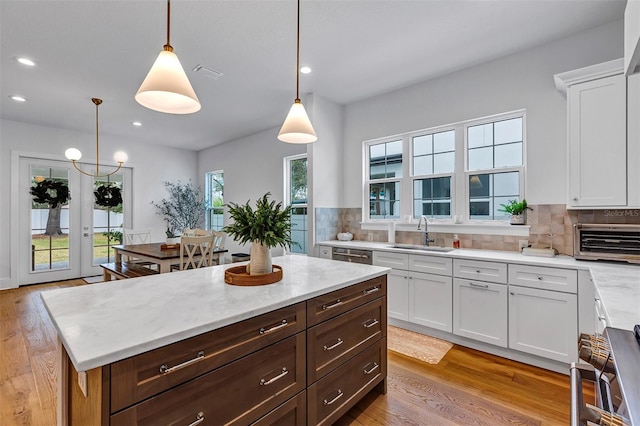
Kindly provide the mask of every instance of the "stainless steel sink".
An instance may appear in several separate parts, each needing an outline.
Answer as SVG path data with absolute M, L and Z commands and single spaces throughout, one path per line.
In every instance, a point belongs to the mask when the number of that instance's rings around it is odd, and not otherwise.
M 420 245 L 404 244 L 395 244 L 390 247 L 394 248 L 414 250 L 418 251 L 437 252 L 449 252 L 454 250 L 454 248 L 445 247 L 431 246 Z

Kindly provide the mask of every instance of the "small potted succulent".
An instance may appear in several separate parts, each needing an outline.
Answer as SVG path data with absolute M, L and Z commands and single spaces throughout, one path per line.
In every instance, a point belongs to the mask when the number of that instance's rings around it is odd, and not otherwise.
M 512 216 L 510 222 L 513 225 L 524 225 L 526 222 L 526 210 L 533 210 L 529 207 L 528 207 L 526 199 L 519 201 L 516 199 L 510 201 L 506 204 L 500 204 L 501 208 L 497 210 L 507 213 Z

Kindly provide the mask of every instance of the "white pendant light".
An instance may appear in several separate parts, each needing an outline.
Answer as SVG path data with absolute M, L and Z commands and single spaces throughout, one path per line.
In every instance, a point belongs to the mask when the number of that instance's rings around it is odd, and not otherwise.
M 296 72 L 296 98 L 282 126 L 278 135 L 279 140 L 286 143 L 303 144 L 315 142 L 317 137 L 309 118 L 304 107 L 299 98 L 299 81 L 300 59 L 300 0 L 297 0 L 297 49 Z
M 112 175 L 118 171 L 127 160 L 128 158 L 127 154 L 123 151 L 119 151 L 114 154 L 114 159 L 118 164 L 116 169 L 108 173 L 100 174 L 99 165 L 99 125 L 98 108 L 102 101 L 101 99 L 95 98 L 91 98 L 96 107 L 96 154 L 95 173 L 86 172 L 79 168 L 77 162 L 82 156 L 81 151 L 75 148 L 70 148 L 65 151 L 66 158 L 72 161 L 73 166 L 80 172 L 88 176 L 99 178 L 103 178 Z
M 135 100 L 141 105 L 153 110 L 165 113 L 178 114 L 187 114 L 199 111 L 201 107 L 199 100 L 193 89 L 181 64 L 170 43 L 170 0 L 167 1 L 167 42 L 135 95 Z

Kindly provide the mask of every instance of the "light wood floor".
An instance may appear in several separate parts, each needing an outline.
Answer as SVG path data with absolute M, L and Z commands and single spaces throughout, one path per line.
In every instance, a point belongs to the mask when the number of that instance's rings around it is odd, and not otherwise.
M 384 396 L 372 392 L 337 423 L 342 426 L 413 425 L 566 425 L 569 421 L 569 377 L 455 345 L 437 365 L 432 365 L 389 352 L 388 381 L 388 393 Z M 0 425 L 55 425 L 56 385 L 55 352 L 56 332 L 40 299 L 40 291 L 69 286 L 84 285 L 82 279 L 25 287 L 0 292 Z

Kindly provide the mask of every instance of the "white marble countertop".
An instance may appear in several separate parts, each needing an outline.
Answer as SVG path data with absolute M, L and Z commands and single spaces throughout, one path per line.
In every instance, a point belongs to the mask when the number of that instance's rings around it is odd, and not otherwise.
M 77 371 L 85 371 L 188 338 L 369 279 L 386 274 L 389 268 L 332 261 L 312 257 L 291 255 L 273 258 L 273 263 L 283 267 L 283 280 L 273 284 L 260 286 L 235 286 L 224 283 L 224 270 L 237 264 L 198 269 L 47 291 L 41 294 L 44 304 Z
M 633 330 L 633 326 L 640 323 L 640 266 L 621 262 L 601 262 L 577 260 L 570 256 L 560 255 L 552 258 L 525 256 L 518 252 L 513 252 L 471 249 L 458 249 L 448 252 L 429 252 L 407 249 L 393 248 L 394 243 L 384 242 L 352 241 L 325 241 L 317 244 L 338 247 L 384 251 L 390 251 L 402 253 L 450 257 L 456 259 L 464 259 L 505 262 L 529 265 L 567 268 L 579 270 L 589 270 L 597 291 L 600 297 L 606 313 L 608 325 L 612 327 Z

